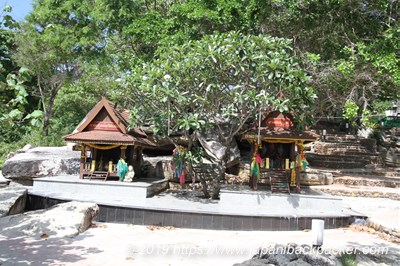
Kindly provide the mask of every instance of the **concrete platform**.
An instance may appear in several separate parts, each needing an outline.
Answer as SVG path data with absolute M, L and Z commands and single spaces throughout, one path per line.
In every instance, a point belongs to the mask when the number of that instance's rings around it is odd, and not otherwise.
M 238 208 L 238 207 L 255 209 L 256 208 L 262 208 L 268 210 L 279 209 L 283 209 L 288 213 L 318 213 L 326 215 L 331 214 L 337 214 L 342 213 L 343 208 L 341 199 L 333 196 L 313 195 L 271 193 L 270 191 L 251 191 L 235 190 L 223 189 L 220 194 L 220 205 L 226 208 Z
M 35 179 L 34 185 L 29 191 L 29 200 L 28 209 L 46 208 L 58 203 L 72 200 L 98 203 L 100 207 L 98 221 L 105 222 L 130 223 L 141 225 L 171 226 L 185 228 L 231 230 L 298 230 L 311 229 L 311 220 L 317 218 L 326 220 L 326 228 L 332 229 L 349 225 L 354 217 L 362 217 L 363 215 L 342 207 L 341 200 L 335 197 L 324 196 L 272 194 L 266 191 L 251 192 L 247 191 L 233 191 L 223 190 L 221 194 L 221 200 L 205 199 L 201 191 L 165 191 L 151 197 L 148 197 L 155 192 L 152 188 L 159 188 L 165 185 L 164 181 L 124 183 L 116 181 L 97 181 L 81 180 L 77 177 L 69 176 L 53 177 Z
M 52 192 L 50 193 L 62 195 L 74 197 L 78 196 L 82 200 L 94 197 L 102 198 L 115 197 L 117 194 L 119 199 L 127 199 L 144 200 L 145 198 L 150 197 L 164 190 L 168 187 L 168 180 L 148 179 L 142 181 L 130 182 L 108 181 L 96 180 L 80 179 L 75 175 L 66 175 L 64 176 L 58 176 L 39 178 L 35 178 L 32 191 L 39 194 Z

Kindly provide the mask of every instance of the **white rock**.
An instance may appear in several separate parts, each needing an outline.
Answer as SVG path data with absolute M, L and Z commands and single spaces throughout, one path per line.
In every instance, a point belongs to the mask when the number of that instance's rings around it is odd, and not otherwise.
M 4 177 L 16 180 L 31 180 L 32 178 L 65 174 L 79 174 L 80 152 L 78 151 L 70 151 L 65 147 L 38 147 L 36 148 L 30 149 L 25 152 L 16 154 L 16 155 L 6 161 L 3 166 L 2 170 Z
M 72 202 L 67 203 L 59 204 L 48 209 L 28 212 L 20 214 L 0 218 L 0 227 L 1 229 L 0 236 L 16 238 L 28 236 L 38 238 L 45 236 L 46 237 L 73 237 L 86 230 L 89 228 L 92 222 L 97 216 L 100 208 L 94 203 Z
M 21 213 L 24 212 L 27 195 L 27 191 L 26 187 L 11 183 L 9 186 L 0 189 L 0 217 Z

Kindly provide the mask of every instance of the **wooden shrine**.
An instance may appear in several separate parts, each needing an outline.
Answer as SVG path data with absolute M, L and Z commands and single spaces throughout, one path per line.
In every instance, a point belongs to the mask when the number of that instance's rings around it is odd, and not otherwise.
M 125 160 L 127 164 L 134 167 L 135 172 L 139 172 L 142 161 L 142 149 L 148 147 L 154 147 L 155 145 L 147 136 L 143 131 L 137 128 L 128 129 L 129 112 L 125 109 L 121 108 L 109 101 L 104 96 L 80 123 L 72 134 L 63 137 L 65 141 L 79 144 L 78 149 L 81 150 L 80 171 L 80 178 L 101 178 L 105 180 L 110 177 L 117 177 L 117 172 L 116 165 L 121 158 Z
M 290 193 L 291 188 L 294 188 L 299 194 L 300 190 L 300 172 L 305 167 L 306 163 L 303 151 L 303 146 L 305 142 L 311 142 L 317 139 L 318 135 L 309 131 L 297 130 L 295 126 L 293 118 L 290 114 L 275 111 L 267 114 L 260 124 L 260 127 L 255 127 L 244 134 L 242 138 L 252 144 L 252 159 L 251 168 L 250 185 L 253 189 L 257 189 L 257 184 L 263 179 L 268 178 L 271 185 L 271 192 L 277 191 Z

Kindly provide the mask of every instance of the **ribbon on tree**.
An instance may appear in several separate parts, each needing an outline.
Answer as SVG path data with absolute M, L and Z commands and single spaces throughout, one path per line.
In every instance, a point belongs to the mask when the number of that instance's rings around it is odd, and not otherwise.
M 185 183 L 186 168 L 185 170 L 185 157 L 187 150 L 187 149 L 182 146 L 177 146 L 173 151 L 173 156 L 172 165 L 171 167 L 174 172 L 174 177 L 179 178 L 181 186 Z
M 299 142 L 297 144 L 299 151 L 296 160 L 298 163 L 298 165 L 301 169 L 303 171 L 307 168 L 309 164 L 306 159 L 304 152 L 304 148 L 303 143 Z
M 253 175 L 257 177 L 257 180 L 260 176 L 260 163 L 262 163 L 262 160 L 258 152 L 257 154 L 256 152 L 255 156 L 253 156 L 251 165 L 250 170 L 250 175 Z

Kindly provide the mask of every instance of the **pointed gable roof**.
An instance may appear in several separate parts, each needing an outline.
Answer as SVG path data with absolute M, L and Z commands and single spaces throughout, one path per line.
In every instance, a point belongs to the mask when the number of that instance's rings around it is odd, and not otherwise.
M 118 111 L 115 107 L 111 107 L 112 103 L 109 101 L 104 97 L 102 97 L 102 98 L 92 109 L 81 122 L 78 126 L 75 131 L 82 132 L 86 129 L 89 124 L 95 119 L 97 115 L 99 115 L 103 108 L 105 109 L 108 114 L 108 115 L 117 127 L 121 132 L 126 134 L 127 132 L 127 126 L 128 122 Z
M 128 130 L 129 111 L 118 107 L 104 97 L 102 98 L 89 112 L 76 128 L 73 133 L 63 137 L 67 141 L 81 143 L 112 144 L 151 146 L 156 146 L 153 142 L 148 139 L 146 134 L 142 130 L 135 128 Z
M 292 115 L 288 113 L 283 113 L 279 111 L 273 111 L 265 115 L 267 116 L 262 120 L 260 129 L 257 124 L 251 129 L 250 129 L 242 135 L 242 139 L 245 139 L 251 141 L 258 139 L 258 134 L 260 134 L 260 138 L 265 141 L 272 140 L 290 140 L 311 141 L 315 141 L 319 136 L 313 132 L 304 130 L 299 130 L 295 128 L 295 124 Z

